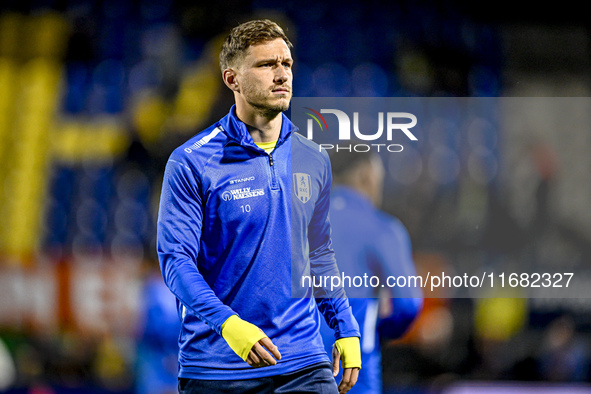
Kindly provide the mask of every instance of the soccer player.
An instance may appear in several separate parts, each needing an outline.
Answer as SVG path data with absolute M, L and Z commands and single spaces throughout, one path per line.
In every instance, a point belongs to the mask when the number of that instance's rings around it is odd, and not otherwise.
M 182 325 L 179 341 L 179 392 L 184 393 L 287 393 L 300 392 L 345 393 L 355 384 L 361 364 L 358 326 L 342 289 L 324 293 L 317 306 L 311 288 L 299 292 L 303 297 L 292 298 L 292 279 L 302 275 L 339 274 L 331 244 L 328 210 L 332 176 L 328 154 L 319 152 L 318 146 L 297 133 L 297 129 L 282 112 L 288 109 L 292 94 L 292 45 L 279 25 L 267 20 L 245 22 L 234 28 L 224 42 L 220 56 L 223 81 L 234 94 L 235 104 L 226 116 L 176 149 L 170 157 L 166 167 L 159 210 L 157 247 L 164 280 L 176 297 Z M 333 330 L 336 349 L 334 363 L 342 363 L 343 377 L 338 387 L 319 332 L 320 310 Z
M 384 169 L 380 157 L 374 153 L 340 151 L 331 155 L 332 167 L 335 184 L 332 193 L 330 211 L 333 245 L 341 273 L 349 277 L 377 276 L 384 285 L 388 276 L 407 276 L 416 275 L 408 232 L 400 221 L 378 209 L 381 203 L 384 175 Z M 361 330 L 362 368 L 357 383 L 350 393 L 376 394 L 382 392 L 381 365 L 381 339 L 395 339 L 401 337 L 422 309 L 422 293 L 419 288 L 409 287 L 390 288 L 391 293 L 380 301 L 376 288 L 365 286 L 346 288 L 352 310 Z M 321 330 L 327 351 L 331 351 L 333 339 L 333 332 L 323 323 Z M 385 306 L 385 316 L 379 317 L 380 304 Z

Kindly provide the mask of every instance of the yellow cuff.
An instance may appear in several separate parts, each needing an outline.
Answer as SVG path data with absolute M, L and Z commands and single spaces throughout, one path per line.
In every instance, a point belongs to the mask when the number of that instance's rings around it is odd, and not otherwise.
M 240 318 L 236 315 L 232 315 L 222 324 L 221 331 L 223 337 L 234 352 L 245 361 L 246 360 L 251 349 L 258 341 L 266 337 L 265 333 L 256 326 Z
M 345 337 L 347 338 L 342 338 L 335 341 L 335 345 L 340 354 L 342 364 L 342 368 L 357 368 L 361 369 L 361 359 L 360 342 L 358 337 Z

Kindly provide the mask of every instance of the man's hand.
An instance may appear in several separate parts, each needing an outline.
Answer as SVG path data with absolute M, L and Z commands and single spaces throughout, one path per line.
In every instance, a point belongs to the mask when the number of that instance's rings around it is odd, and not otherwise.
M 232 350 L 245 361 L 250 365 L 255 368 L 274 365 L 281 359 L 281 355 L 277 348 L 262 330 L 254 325 L 244 320 L 240 319 L 237 315 L 233 315 L 224 322 L 222 326 L 222 335 Z M 271 354 L 275 357 L 274 359 Z
M 358 336 L 338 339 L 333 346 L 332 356 L 333 372 L 333 376 L 337 377 L 339 370 L 339 361 L 341 361 L 343 366 L 343 376 L 341 381 L 338 386 L 339 392 L 341 394 L 346 393 L 356 384 L 361 366 L 361 356 L 359 339 Z
M 253 345 L 245 361 L 250 365 L 255 368 L 263 367 L 268 366 L 274 365 L 278 362 L 274 359 L 281 360 L 281 355 L 277 348 L 267 336 Z M 270 352 L 276 358 L 274 358 L 268 353 Z M 266 348 L 269 352 L 265 351 Z

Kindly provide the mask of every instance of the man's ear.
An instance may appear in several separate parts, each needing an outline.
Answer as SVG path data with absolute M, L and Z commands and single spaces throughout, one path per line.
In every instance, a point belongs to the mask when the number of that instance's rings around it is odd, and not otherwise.
M 237 74 L 235 70 L 231 68 L 228 68 L 223 71 L 222 75 L 225 85 L 233 91 L 238 92 L 240 92 L 239 83 L 238 84 Z

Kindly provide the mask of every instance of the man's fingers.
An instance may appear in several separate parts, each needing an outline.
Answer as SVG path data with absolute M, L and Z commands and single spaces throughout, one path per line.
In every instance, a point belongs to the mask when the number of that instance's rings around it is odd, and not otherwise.
M 348 392 L 355 384 L 357 380 L 359 368 L 345 368 L 343 371 L 343 376 L 341 381 L 338 386 L 339 394 L 344 394 Z
M 258 368 L 267 366 L 276 365 L 277 361 L 265 349 L 266 348 L 270 350 L 273 355 L 275 355 L 277 359 L 281 359 L 281 355 L 276 347 L 269 338 L 262 338 L 259 342 L 255 343 L 249 352 L 246 361 L 248 364 L 254 368 Z
M 273 356 L 276 360 L 280 360 L 281 359 L 281 355 L 277 347 L 273 343 L 270 338 L 266 337 L 262 339 L 259 342 L 263 347 L 270 351 Z
M 275 359 L 261 346 L 260 341 L 256 343 L 255 343 L 251 351 L 253 351 L 259 356 L 262 361 L 263 366 L 271 365 L 275 365 L 277 363 Z
M 348 392 L 350 388 L 349 386 L 349 382 L 351 375 L 351 369 L 347 368 L 343 369 L 343 375 L 338 387 L 339 391 L 340 394 L 342 394 Z
M 247 363 L 253 367 L 259 367 L 262 365 L 260 365 L 262 361 L 259 356 L 258 356 L 254 350 L 254 346 L 250 351 L 246 361 L 247 361 Z
M 332 356 L 333 377 L 337 376 L 339 371 L 340 353 L 337 349 L 333 344 L 332 355 Z
M 359 373 L 359 368 L 352 368 L 351 378 L 350 383 L 351 381 L 351 387 L 353 387 L 356 383 L 358 379 Z

